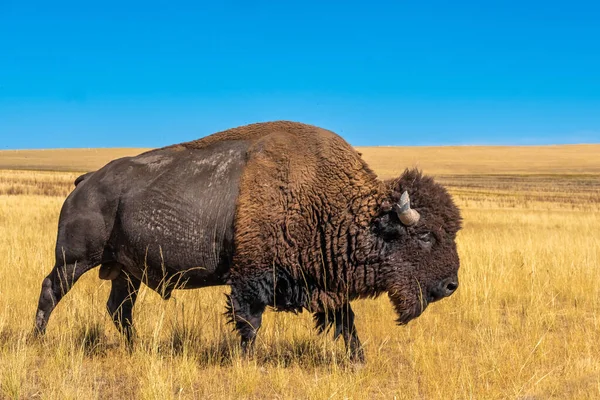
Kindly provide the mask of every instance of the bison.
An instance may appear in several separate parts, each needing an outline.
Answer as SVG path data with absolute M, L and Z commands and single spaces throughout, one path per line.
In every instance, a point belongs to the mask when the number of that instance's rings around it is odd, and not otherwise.
M 350 301 L 388 293 L 401 325 L 419 316 L 429 304 L 450 295 L 457 289 L 459 262 L 455 240 L 462 223 L 460 213 L 446 189 L 417 170 L 406 170 L 399 178 L 381 181 L 347 142 L 331 131 L 300 123 L 280 121 L 238 127 L 195 140 L 112 161 L 98 171 L 81 176 L 63 206 L 59 218 L 55 266 L 43 281 L 35 322 L 36 333 L 43 334 L 52 310 L 82 274 L 100 265 L 99 276 L 112 282 L 107 308 L 117 328 L 132 341 L 132 311 L 142 282 L 168 300 L 174 289 L 188 289 L 227 284 L 232 289 L 227 297 L 227 312 L 240 336 L 243 353 L 250 351 L 267 305 L 277 311 L 311 311 L 319 332 L 334 329 L 335 337 L 342 336 L 352 361 L 365 359 L 356 330 Z

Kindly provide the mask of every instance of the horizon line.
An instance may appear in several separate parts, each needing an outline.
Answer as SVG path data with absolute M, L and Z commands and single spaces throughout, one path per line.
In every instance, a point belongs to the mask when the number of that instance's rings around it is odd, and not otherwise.
M 560 143 L 538 144 L 443 144 L 437 145 L 433 144 L 423 145 L 350 145 L 355 148 L 386 148 L 403 147 L 408 148 L 443 147 L 547 147 L 570 146 L 589 146 L 600 145 L 600 142 L 593 143 L 585 142 L 583 143 Z M 123 149 L 158 149 L 173 145 L 171 144 L 158 147 L 136 146 L 122 146 L 106 147 L 102 146 L 98 147 L 69 147 L 35 148 L 27 148 L 9 149 L 11 148 L 0 149 L 0 151 L 39 151 L 62 150 L 92 150 L 96 149 L 100 150 Z

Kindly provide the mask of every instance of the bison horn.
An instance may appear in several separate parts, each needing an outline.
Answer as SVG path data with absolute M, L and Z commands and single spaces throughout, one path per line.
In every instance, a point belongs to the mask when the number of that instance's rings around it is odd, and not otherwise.
M 394 207 L 398 217 L 403 224 L 407 226 L 411 226 L 416 224 L 420 218 L 420 214 L 415 210 L 410 207 L 410 199 L 407 191 L 404 191 L 400 198 L 400 201 Z

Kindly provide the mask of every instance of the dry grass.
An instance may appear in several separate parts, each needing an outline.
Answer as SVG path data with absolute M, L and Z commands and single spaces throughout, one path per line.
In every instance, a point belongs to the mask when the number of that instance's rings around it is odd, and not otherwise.
M 343 345 L 314 333 L 310 316 L 267 313 L 258 341 L 256 358 L 247 362 L 238 355 L 237 339 L 223 318 L 225 287 L 176 292 L 172 301 L 164 302 L 152 291 L 143 289 L 134 312 L 140 337 L 132 354 L 127 352 L 104 310 L 110 284 L 97 278 L 97 271 L 88 272 L 54 311 L 45 341 L 34 341 L 30 336 L 41 281 L 51 268 L 58 213 L 64 197 L 78 174 L 0 171 L 0 250 L 3 256 L 0 284 L 0 398 L 216 398 L 388 398 L 411 399 L 471 398 L 478 399 L 600 399 L 600 341 L 600 178 L 593 160 L 571 160 L 575 165 L 562 164 L 554 171 L 544 169 L 552 162 L 542 159 L 530 162 L 543 167 L 529 171 L 498 171 L 498 175 L 487 175 L 493 168 L 475 160 L 470 175 L 460 167 L 454 172 L 441 157 L 440 164 L 427 167 L 449 186 L 463 210 L 466 226 L 457 239 L 461 258 L 461 287 L 453 297 L 431 306 L 424 315 L 405 327 L 395 327 L 393 310 L 387 298 L 355 302 L 358 329 L 365 344 L 368 363 L 362 369 L 350 365 L 343 352 Z M 374 168 L 383 176 L 394 174 L 409 164 L 362 152 L 381 161 Z M 578 169 L 585 164 L 593 166 L 583 174 Z M 464 157 L 457 156 L 456 165 L 464 162 Z
M 0 170 L 0 195 L 31 195 L 54 196 L 66 197 L 74 188 L 74 181 L 81 174 L 76 172 L 70 173 L 66 172 L 60 173 L 45 171 L 17 170 Z
M 111 160 L 122 157 L 136 155 L 150 149 L 136 148 L 137 149 L 128 148 L 100 148 L 98 149 L 61 149 L 39 150 L 6 150 L 0 151 L 0 169 L 27 170 L 68 171 L 89 171 L 97 169 Z
M 513 208 L 543 210 L 598 210 L 600 202 L 600 174 L 532 175 L 515 175 L 438 175 L 436 179 L 450 189 L 455 197 L 459 200 L 463 208 Z

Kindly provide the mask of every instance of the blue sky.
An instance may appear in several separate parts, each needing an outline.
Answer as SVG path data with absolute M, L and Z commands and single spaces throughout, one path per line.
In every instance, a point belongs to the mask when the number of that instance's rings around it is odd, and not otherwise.
M 225 1 L 221 2 L 175 1 L 63 1 L 0 0 L 0 149 L 67 147 L 155 147 L 197 138 L 227 128 L 259 121 L 285 119 L 311 123 L 335 130 L 355 145 L 539 144 L 600 142 L 600 3 L 596 1 L 338 1 Z

